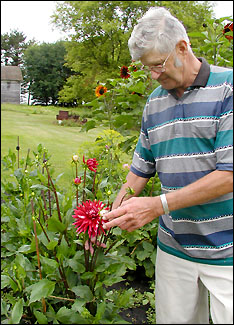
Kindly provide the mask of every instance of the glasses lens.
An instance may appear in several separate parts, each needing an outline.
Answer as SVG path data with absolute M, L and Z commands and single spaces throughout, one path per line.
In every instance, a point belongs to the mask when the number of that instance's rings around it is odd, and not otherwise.
M 153 71 L 154 72 L 159 72 L 159 73 L 164 71 L 164 68 L 162 67 L 156 67 L 154 66 L 150 67 L 146 66 L 142 66 L 141 70 L 142 70 L 148 73 Z
M 166 70 L 165 69 L 164 67 L 160 67 L 154 66 L 156 67 L 151 67 L 151 69 L 149 70 L 160 73 Z

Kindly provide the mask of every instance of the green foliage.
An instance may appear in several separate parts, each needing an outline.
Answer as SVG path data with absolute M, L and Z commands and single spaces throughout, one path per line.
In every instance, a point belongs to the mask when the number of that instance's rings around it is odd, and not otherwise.
M 45 43 L 40 44 L 42 45 L 35 44 L 29 47 L 25 52 L 24 57 L 25 79 L 28 84 L 28 91 L 32 96 L 34 103 L 40 103 L 46 105 L 50 103 L 57 104 L 58 100 L 58 93 L 61 89 L 65 83 L 66 79 L 71 75 L 70 69 L 64 66 L 65 61 L 64 58 L 66 52 L 64 42 L 60 41 L 53 44 Z
M 95 196 L 99 199 L 103 199 L 103 194 L 107 199 L 107 203 L 109 204 L 113 202 L 123 183 L 125 183 L 131 161 L 131 157 L 123 152 L 122 146 L 126 141 L 124 137 L 119 132 L 112 130 L 105 130 L 96 139 L 95 143 L 91 146 L 86 141 L 80 148 L 79 157 L 83 151 L 86 150 L 88 156 L 98 157 L 98 171 L 96 177 L 96 184 L 97 186 Z M 157 239 L 158 220 L 155 220 L 149 224 L 143 227 L 130 233 L 117 228 L 113 230 L 113 238 L 114 244 L 113 249 L 115 248 L 123 254 L 131 257 L 135 261 L 136 265 L 144 267 L 145 275 L 150 278 L 154 276 L 154 269 Z M 157 175 L 154 178 L 150 179 L 144 190 L 142 191 L 141 196 L 153 196 L 160 195 L 161 191 L 161 184 Z M 82 175 L 78 171 L 78 176 L 82 177 Z M 91 183 L 89 189 L 91 193 Z M 131 141 L 133 147 L 135 146 Z
M 8 65 L 18 66 L 22 65 L 23 54 L 26 49 L 30 44 L 34 43 L 34 41 L 25 42 L 26 38 L 26 37 L 23 32 L 19 32 L 18 30 L 14 30 L 9 33 L 2 34 L 1 37 L 1 64 Z
M 70 41 L 66 43 L 66 65 L 74 71 L 75 75 L 68 78 L 67 83 L 60 92 L 60 102 L 78 103 L 92 101 L 92 93 L 98 82 L 105 83 L 107 79 L 116 78 L 116 72 L 119 66 L 125 65 L 128 66 L 131 60 L 127 44 L 129 38 L 132 30 L 138 19 L 152 6 L 163 6 L 167 8 L 183 22 L 188 32 L 195 31 L 202 31 L 202 23 L 207 19 L 211 19 L 212 9 L 208 1 L 201 2 L 197 1 L 100 1 L 66 1 L 57 4 L 56 11 L 52 17 L 55 25 L 68 34 Z M 134 92 L 142 93 L 142 86 L 138 83 L 139 88 Z
M 11 150 L 2 160 L 3 167 L 11 171 L 15 178 L 2 178 L 2 226 L 1 230 L 2 252 L 2 272 L 1 276 L 2 296 L 2 323 L 21 323 L 25 321 L 32 323 L 69 323 L 84 324 L 123 323 L 118 311 L 130 304 L 133 293 L 132 289 L 126 290 L 112 294 L 108 292 L 108 287 L 116 283 L 123 281 L 127 271 L 136 269 L 137 262 L 141 262 L 150 278 L 153 274 L 154 264 L 152 252 L 156 249 L 150 237 L 154 232 L 155 226 L 139 231 L 132 236 L 123 234 L 115 229 L 105 242 L 107 246 L 105 250 L 97 250 L 98 254 L 91 273 L 87 268 L 85 258 L 84 243 L 86 239 L 85 234 L 81 233 L 76 239 L 75 229 L 72 225 L 72 216 L 73 210 L 77 204 L 77 187 L 69 188 L 65 191 L 59 188 L 57 181 L 53 176 L 48 150 L 39 144 L 37 151 L 33 151 L 33 158 L 21 159 L 20 168 L 17 168 L 17 161 L 15 153 Z M 127 172 L 122 166 L 122 153 L 120 145 L 123 137 L 115 131 L 110 130 L 99 136 L 93 148 L 99 159 L 97 175 L 87 168 L 85 186 L 79 188 L 79 203 L 83 200 L 82 194 L 87 199 L 97 198 L 108 204 L 112 202 L 117 190 L 116 185 L 122 182 Z M 83 176 L 83 159 L 79 158 L 77 162 L 77 175 Z M 90 154 L 92 150 L 85 150 L 85 162 Z
M 211 64 L 218 65 L 225 67 L 233 67 L 233 39 L 227 39 L 229 35 L 233 37 L 233 31 L 226 33 L 224 30 L 224 25 L 227 24 L 227 21 L 231 22 L 233 21 L 229 15 L 229 17 L 225 17 L 218 19 L 206 19 L 203 25 L 203 31 L 198 31 L 189 33 L 189 37 L 190 36 L 193 44 L 193 40 L 199 40 L 197 48 L 193 48 L 194 52 L 199 56 L 202 53 L 206 53 L 206 57 L 207 61 Z
M 87 131 L 100 125 L 119 132 L 125 137 L 120 146 L 122 150 L 128 153 L 133 150 L 133 146 L 135 143 L 140 129 L 142 113 L 148 96 L 158 83 L 157 81 L 153 81 L 144 71 L 140 69 L 141 63 L 139 62 L 133 62 L 135 63 L 128 66 L 124 66 L 119 70 L 122 77 L 107 79 L 106 82 L 101 84 L 96 87 L 95 94 L 98 97 L 83 105 L 92 109 L 92 120 L 89 120 L 88 124 L 82 127 L 82 131 Z M 125 78 L 121 71 L 124 67 L 127 73 L 127 78 Z M 106 88 L 107 90 L 104 94 L 100 94 L 100 88 Z M 134 131 L 130 138 L 129 135 L 129 130 Z

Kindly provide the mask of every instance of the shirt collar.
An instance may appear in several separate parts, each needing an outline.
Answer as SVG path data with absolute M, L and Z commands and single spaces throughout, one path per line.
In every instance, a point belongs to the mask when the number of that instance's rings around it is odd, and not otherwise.
M 206 60 L 202 57 L 197 59 L 202 63 L 199 71 L 198 74 L 193 83 L 191 86 L 192 87 L 205 87 L 209 78 L 210 72 L 210 66 Z
M 209 78 L 210 72 L 210 66 L 206 60 L 202 57 L 198 58 L 197 59 L 202 63 L 199 71 L 193 83 L 190 87 L 187 88 L 187 90 L 191 90 L 196 88 L 205 87 Z M 174 89 L 167 91 L 177 99 L 179 99 L 179 98 L 176 94 L 176 90 Z

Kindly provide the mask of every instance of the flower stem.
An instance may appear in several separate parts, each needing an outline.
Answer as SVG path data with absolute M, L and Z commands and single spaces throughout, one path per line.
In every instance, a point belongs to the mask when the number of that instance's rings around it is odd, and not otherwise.
M 120 201 L 119 206 L 120 207 L 123 202 L 124 198 L 129 194 L 127 193 L 125 193 L 122 197 Z
M 96 175 L 96 171 L 94 174 L 93 181 L 92 194 L 94 191 L 95 183 Z
M 51 178 L 48 168 L 48 167 L 45 163 L 45 167 L 47 172 L 48 178 L 53 190 L 55 197 L 57 209 L 59 221 L 62 223 L 62 220 L 60 210 L 58 198 L 57 194 L 56 189 Z
M 36 224 L 34 216 L 35 214 L 33 202 L 32 198 L 31 201 L 31 203 L 33 218 L 34 233 L 35 237 L 36 247 L 37 257 L 38 265 L 40 280 L 42 280 L 42 275 L 40 263 L 39 248 L 38 244 L 38 240 L 36 228 Z M 47 312 L 46 311 L 46 305 L 45 300 L 43 297 L 42 299 L 43 313 Z
M 76 186 L 76 204 L 78 207 L 78 186 Z M 78 170 L 77 161 L 76 164 L 76 179 L 78 176 Z
M 151 190 L 150 193 L 150 197 L 152 197 L 154 188 L 155 178 L 156 177 L 153 177 Z
M 83 189 L 83 202 L 87 201 L 86 200 L 85 195 L 86 197 L 85 192 L 86 177 L 86 171 L 87 167 L 85 165 L 84 174 Z
M 99 247 L 97 249 L 97 243 L 98 235 L 102 219 L 102 217 L 100 217 L 100 218 L 97 230 L 95 242 L 94 252 L 91 260 L 90 267 L 90 271 L 93 272 L 94 268 L 97 258 L 100 248 L 101 250 L 101 245 L 103 241 L 104 233 L 104 232 L 102 233 L 101 238 L 99 243 Z

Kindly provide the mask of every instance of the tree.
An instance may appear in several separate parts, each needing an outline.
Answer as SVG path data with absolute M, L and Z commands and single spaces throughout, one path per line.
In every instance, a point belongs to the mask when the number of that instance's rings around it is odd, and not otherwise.
M 28 91 L 32 96 L 34 102 L 46 105 L 46 106 L 51 103 L 54 105 L 58 103 L 58 92 L 63 86 L 68 76 L 71 75 L 71 70 L 63 65 L 65 62 L 64 57 L 66 53 L 64 41 L 60 41 L 55 43 L 42 43 L 41 45 L 35 44 L 29 47 L 25 52 L 24 58 L 25 74 L 25 79 L 28 83 Z
M 24 51 L 25 51 L 28 46 L 35 42 L 34 40 L 27 42 L 25 41 L 26 37 L 23 32 L 19 32 L 18 30 L 14 30 L 9 33 L 10 34 L 6 33 L 2 35 L 1 36 L 1 64 L 7 65 L 20 66 L 22 65 L 22 59 Z
M 112 77 L 116 77 L 116 72 L 119 67 L 123 65 L 129 65 L 131 59 L 127 45 L 132 29 L 138 18 L 152 6 L 162 6 L 166 7 L 184 23 L 188 31 L 197 30 L 201 30 L 205 17 L 211 18 L 212 8 L 208 1 L 201 2 L 199 1 L 98 1 L 65 1 L 61 3 L 57 3 L 56 12 L 52 17 L 54 24 L 68 34 L 71 41 L 66 43 L 67 54 L 66 57 L 66 65 L 72 69 L 76 74 L 68 82 L 60 94 L 60 99 L 64 100 L 69 97 L 76 96 L 76 100 L 81 100 L 80 96 L 83 95 L 83 99 L 89 100 L 98 81 L 103 82 L 108 78 Z

